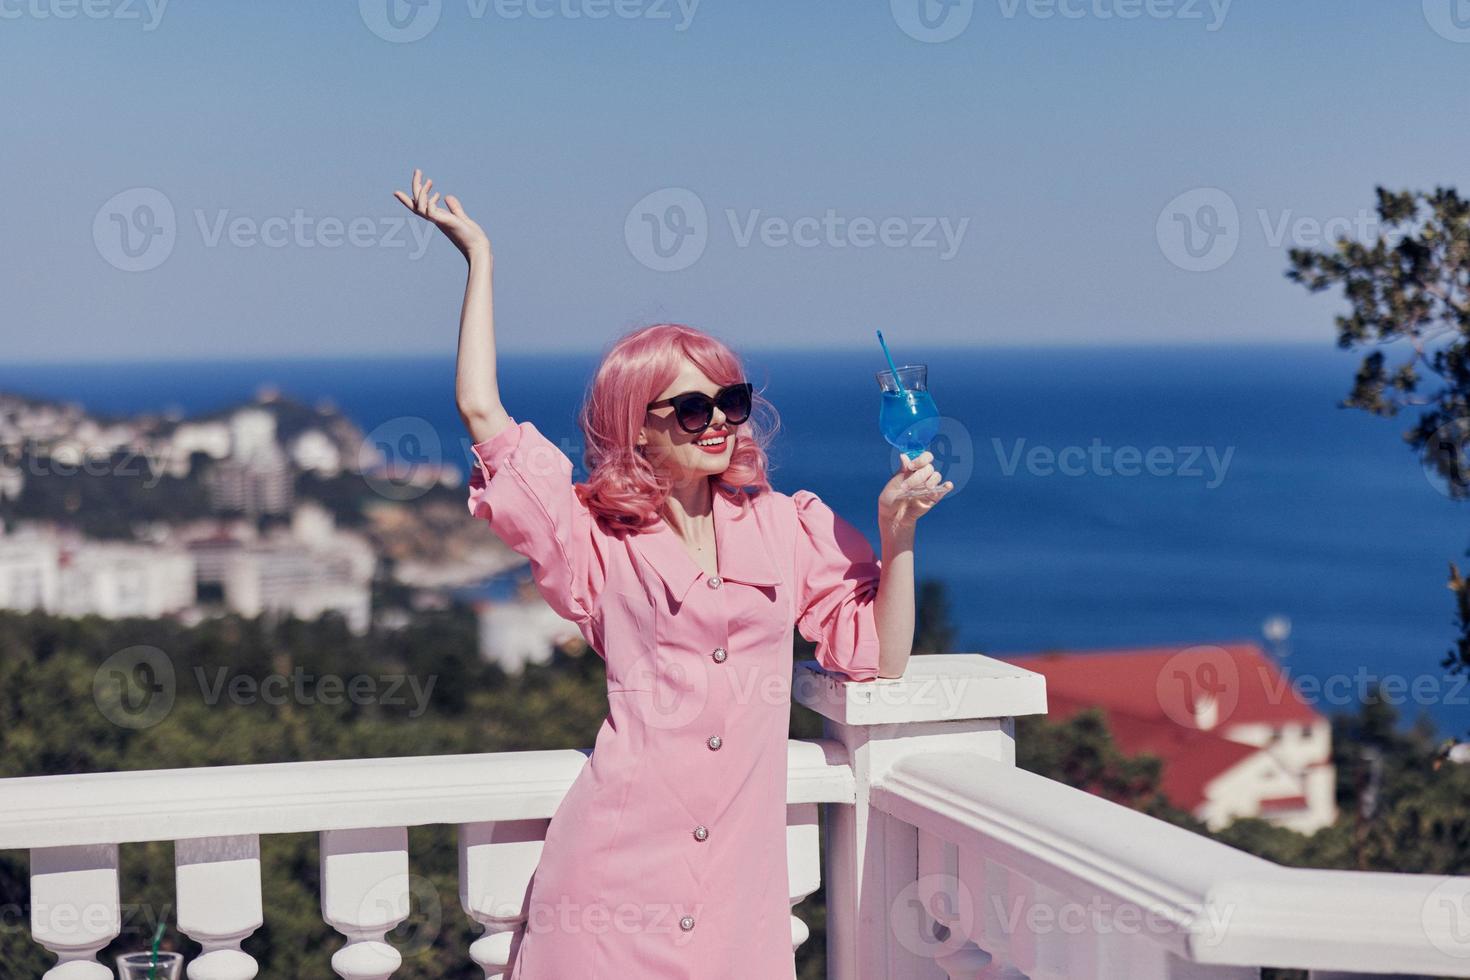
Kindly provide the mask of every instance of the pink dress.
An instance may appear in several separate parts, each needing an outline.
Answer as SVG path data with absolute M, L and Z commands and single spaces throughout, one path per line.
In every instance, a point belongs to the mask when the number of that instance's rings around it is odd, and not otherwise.
M 468 509 L 529 560 L 541 595 L 561 616 L 574 623 L 605 662 L 609 708 L 587 762 L 554 813 L 527 897 L 527 924 L 513 944 L 509 980 L 794 980 L 786 842 L 787 753 L 794 624 L 813 643 L 821 666 L 860 681 L 877 676 L 879 647 L 873 605 L 882 568 L 866 539 L 811 492 L 755 494 L 745 510 L 716 492 L 713 513 L 719 575 L 707 576 L 667 524 L 620 538 L 604 531 L 573 490 L 571 460 L 525 420 L 474 446 Z

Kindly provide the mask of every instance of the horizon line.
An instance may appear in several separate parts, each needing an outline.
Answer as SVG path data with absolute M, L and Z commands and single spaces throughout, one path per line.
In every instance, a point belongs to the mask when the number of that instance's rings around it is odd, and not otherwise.
M 1322 342 L 1302 340 L 1154 341 L 1122 341 L 1113 343 L 1063 342 L 1023 343 L 943 344 L 920 346 L 925 351 L 951 352 L 1020 351 L 1141 351 L 1235 349 L 1302 349 L 1350 353 L 1387 344 L 1366 343 L 1354 348 L 1341 348 L 1333 337 Z M 81 358 L 7 359 L 10 367 L 153 365 L 164 364 L 232 364 L 297 362 L 302 363 L 323 362 L 451 359 L 457 356 L 457 350 L 435 352 L 411 351 L 354 352 L 350 354 L 310 353 L 249 354 L 236 357 L 205 357 L 186 355 L 161 355 L 126 358 L 109 357 Z M 858 346 L 815 345 L 807 347 L 744 345 L 736 350 L 738 355 L 864 353 L 869 352 L 869 344 Z M 529 350 L 501 350 L 498 356 L 511 358 L 560 357 L 597 357 L 605 352 L 605 347 Z

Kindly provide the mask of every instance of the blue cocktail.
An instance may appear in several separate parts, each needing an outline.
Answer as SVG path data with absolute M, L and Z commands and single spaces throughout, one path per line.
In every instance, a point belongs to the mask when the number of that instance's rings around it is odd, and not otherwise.
M 905 364 L 897 369 L 897 377 L 891 369 L 878 371 L 878 384 L 882 391 L 882 402 L 878 408 L 878 427 L 889 444 L 912 460 L 924 452 L 939 432 L 939 413 L 929 392 L 929 369 L 923 364 Z M 948 484 L 901 492 L 900 497 L 934 497 L 948 491 Z
M 938 433 L 940 426 L 940 415 L 927 387 L 927 365 L 906 365 L 897 368 L 897 378 L 892 370 L 879 371 L 876 376 L 881 389 L 879 421 L 881 432 L 888 443 L 912 459 L 922 454 Z M 913 491 L 904 496 L 926 496 L 940 491 L 936 489 Z

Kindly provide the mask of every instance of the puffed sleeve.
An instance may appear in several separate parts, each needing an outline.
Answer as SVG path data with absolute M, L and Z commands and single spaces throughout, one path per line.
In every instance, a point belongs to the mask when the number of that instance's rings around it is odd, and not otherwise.
M 881 574 L 881 563 L 860 531 L 838 515 L 814 493 L 804 490 L 792 494 L 798 517 L 798 537 L 796 554 L 798 629 L 802 636 L 816 644 L 815 657 L 825 669 L 842 672 L 855 681 L 876 678 L 879 667 L 879 643 L 874 606 Z
M 472 516 L 486 520 L 494 532 L 511 548 L 530 559 L 533 577 L 543 598 L 563 618 L 578 624 L 587 635 L 592 611 L 606 578 L 593 516 L 574 491 L 571 460 L 529 421 L 513 423 L 495 436 L 472 446 L 474 461 L 469 480 L 468 507 Z

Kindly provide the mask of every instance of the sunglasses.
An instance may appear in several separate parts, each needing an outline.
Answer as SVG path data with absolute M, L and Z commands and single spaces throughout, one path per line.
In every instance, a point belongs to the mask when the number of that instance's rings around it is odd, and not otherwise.
M 688 433 L 700 433 L 712 423 L 715 406 L 720 409 L 730 424 L 744 423 L 750 415 L 752 403 L 752 383 L 742 382 L 722 387 L 713 397 L 698 391 L 685 392 L 647 405 L 648 410 L 670 404 L 675 408 L 675 416 L 680 427 Z

